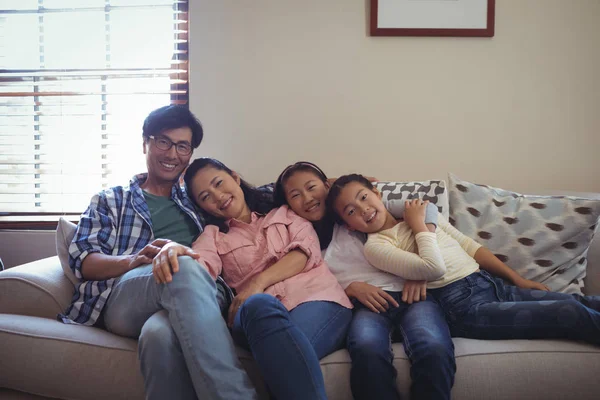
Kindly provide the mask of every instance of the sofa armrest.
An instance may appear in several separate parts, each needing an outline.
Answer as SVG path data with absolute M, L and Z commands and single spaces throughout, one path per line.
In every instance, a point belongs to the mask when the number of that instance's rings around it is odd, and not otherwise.
M 57 314 L 64 312 L 70 303 L 75 289 L 72 284 L 64 274 L 57 256 L 54 256 L 5 270 L 0 273 L 0 313 L 26 315 L 56 319 Z

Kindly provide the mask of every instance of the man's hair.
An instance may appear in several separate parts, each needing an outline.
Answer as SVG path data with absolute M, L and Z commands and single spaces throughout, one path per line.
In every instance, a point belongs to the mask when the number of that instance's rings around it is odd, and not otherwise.
M 272 196 L 269 191 L 261 190 L 253 186 L 241 178 L 240 186 L 244 194 L 245 200 L 250 210 L 262 214 L 266 214 L 274 208 Z M 233 171 L 221 162 L 211 158 L 202 157 L 194 160 L 187 169 L 184 176 L 188 196 L 195 205 L 196 202 L 191 191 L 192 181 L 195 175 L 202 169 L 207 167 L 211 167 L 225 172 L 233 177 Z M 218 226 L 221 232 L 227 233 L 229 229 L 223 218 L 216 217 L 209 213 L 198 207 L 199 211 L 207 225 L 214 225 Z
M 203 129 L 200 122 L 191 112 L 187 107 L 179 105 L 168 105 L 157 109 L 151 112 L 145 119 L 143 126 L 142 134 L 145 140 L 149 140 L 149 136 L 156 135 L 178 128 L 189 127 L 192 133 L 192 148 L 197 148 L 200 144 L 203 138 Z
M 328 212 L 334 216 L 335 222 L 341 225 L 345 224 L 345 223 L 341 216 L 336 212 L 335 207 L 335 202 L 339 196 L 343 188 L 347 185 L 352 182 L 357 182 L 362 185 L 366 188 L 370 190 L 374 190 L 374 187 L 370 181 L 362 175 L 358 174 L 350 174 L 339 177 L 332 185 L 326 200 L 326 204 Z
M 274 195 L 275 203 L 279 206 L 286 204 L 288 204 L 285 195 L 284 185 L 293 174 L 299 171 L 311 172 L 317 176 L 323 183 L 327 183 L 327 177 L 323 171 L 314 163 L 304 161 L 300 161 L 290 165 L 284 169 L 277 179 L 274 190 Z

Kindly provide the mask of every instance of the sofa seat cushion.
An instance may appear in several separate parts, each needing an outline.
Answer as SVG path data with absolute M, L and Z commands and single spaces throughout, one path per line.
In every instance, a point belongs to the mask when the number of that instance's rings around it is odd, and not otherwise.
M 0 387 L 47 397 L 77 399 L 144 399 L 143 384 L 137 357 L 137 342 L 93 327 L 66 325 L 51 319 L 16 315 L 0 314 L 0 353 L 3 357 L 0 366 Z M 600 366 L 600 347 L 582 343 L 556 340 L 504 340 L 492 341 L 454 338 L 457 372 L 452 398 L 461 400 L 480 399 L 483 392 L 487 397 L 512 399 L 527 398 L 559 399 L 568 393 L 570 398 L 595 399 L 600 390 L 600 381 L 597 376 Z M 340 350 L 321 360 L 328 398 L 332 400 L 352 399 L 349 383 L 350 358 L 346 350 Z M 403 398 L 407 398 L 410 381 L 410 364 L 401 344 L 394 343 L 394 364 L 398 372 L 397 383 Z M 238 349 L 238 355 L 261 394 L 265 393 L 260 376 L 249 352 Z

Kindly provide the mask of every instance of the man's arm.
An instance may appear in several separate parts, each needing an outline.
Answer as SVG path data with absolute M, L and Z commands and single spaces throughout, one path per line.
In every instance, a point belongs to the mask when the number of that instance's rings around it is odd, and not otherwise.
M 170 240 L 162 239 L 157 239 L 147 245 L 137 254 L 118 256 L 107 255 L 100 252 L 89 253 L 84 259 L 81 266 L 81 272 L 83 279 L 97 281 L 118 277 L 131 270 L 142 265 L 151 264 L 153 259 L 164 245 Z

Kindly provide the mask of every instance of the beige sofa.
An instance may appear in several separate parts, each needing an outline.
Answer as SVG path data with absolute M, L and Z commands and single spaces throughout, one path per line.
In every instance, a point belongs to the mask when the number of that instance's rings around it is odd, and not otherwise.
M 96 328 L 61 324 L 55 319 L 56 314 L 64 310 L 71 301 L 73 286 L 64 274 L 57 257 L 51 257 L 0 272 L 0 399 L 144 399 L 144 391 L 136 353 L 137 341 L 120 337 Z M 452 396 L 456 400 L 507 399 L 600 399 L 600 347 L 581 343 L 556 340 L 515 340 L 487 341 L 455 338 L 457 370 Z M 350 359 L 345 349 L 324 358 L 321 363 L 330 400 L 352 399 L 349 382 Z M 600 240 L 596 239 L 590 250 L 585 293 L 600 295 Z M 401 344 L 394 344 L 395 364 L 398 371 L 397 381 L 404 398 L 408 400 L 408 390 L 410 382 L 409 363 Z M 239 350 L 239 356 L 259 390 L 264 395 L 264 388 L 249 352 Z

